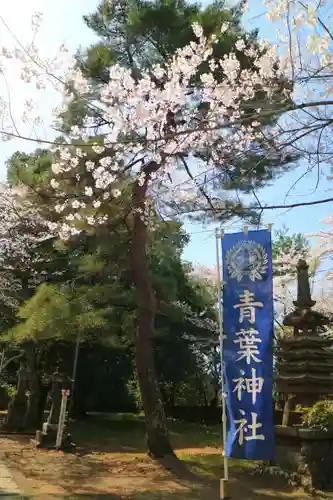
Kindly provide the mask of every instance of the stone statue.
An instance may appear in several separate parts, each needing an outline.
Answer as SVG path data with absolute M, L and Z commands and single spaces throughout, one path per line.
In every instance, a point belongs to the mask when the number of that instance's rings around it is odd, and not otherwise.
M 62 395 L 61 391 L 62 387 L 63 375 L 57 370 L 53 373 L 51 381 L 51 389 L 49 393 L 52 403 L 50 413 L 48 417 L 47 423 L 51 425 L 56 425 L 58 424 L 61 405 Z
M 309 309 L 314 306 L 316 302 L 312 300 L 311 295 L 309 279 L 308 271 L 309 267 L 305 260 L 300 259 L 297 265 L 297 300 L 293 302 L 295 306 L 301 309 Z

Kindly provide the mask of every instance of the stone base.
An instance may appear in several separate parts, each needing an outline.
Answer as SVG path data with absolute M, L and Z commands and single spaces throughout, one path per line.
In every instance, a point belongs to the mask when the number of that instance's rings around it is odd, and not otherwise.
M 50 429 L 48 426 L 48 430 L 46 433 L 41 431 L 37 431 L 35 438 L 30 440 L 30 442 L 33 446 L 37 448 L 50 449 L 57 449 L 56 444 L 57 429 Z M 71 440 L 71 436 L 68 432 L 64 432 L 61 445 L 59 449 L 65 451 L 69 451 L 75 448 L 75 444 Z M 47 428 L 43 426 L 43 431 Z
M 307 491 L 312 491 L 313 489 L 325 491 L 333 491 L 333 432 L 327 432 L 296 427 L 280 426 L 275 426 L 276 454 L 276 464 L 283 469 L 295 473 L 299 484 L 304 487 Z

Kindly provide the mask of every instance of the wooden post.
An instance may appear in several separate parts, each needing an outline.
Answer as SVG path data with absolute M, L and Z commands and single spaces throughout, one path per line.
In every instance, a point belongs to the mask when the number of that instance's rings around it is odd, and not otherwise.
M 69 391 L 65 390 L 62 390 L 62 397 L 61 406 L 58 424 L 58 428 L 56 440 L 56 447 L 57 449 L 61 448 L 64 430 L 66 414 L 67 401 L 68 399 Z

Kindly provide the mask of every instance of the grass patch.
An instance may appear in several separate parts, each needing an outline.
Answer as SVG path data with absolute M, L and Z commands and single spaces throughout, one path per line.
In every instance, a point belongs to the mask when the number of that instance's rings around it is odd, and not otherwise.
M 208 426 L 201 424 L 187 424 L 175 421 L 168 421 L 168 427 L 171 441 L 175 449 L 190 448 L 197 448 L 210 447 L 217 448 L 221 447 L 222 442 L 221 433 L 221 426 Z
M 213 455 L 202 454 L 183 454 L 179 455 L 182 461 L 184 461 L 191 471 L 199 475 L 207 477 L 217 478 L 221 477 L 221 475 L 223 464 L 223 459 L 222 454 L 211 454 Z
M 195 474 L 211 478 L 221 478 L 223 474 L 223 458 L 222 453 L 214 453 L 210 454 L 198 453 L 190 454 L 184 453 L 186 454 L 180 454 L 179 456 Z M 232 472 L 241 471 L 245 470 L 250 471 L 256 467 L 259 462 L 229 459 L 228 462 L 229 467 Z
M 145 453 L 147 449 L 146 443 L 144 418 L 140 415 L 128 414 L 93 414 L 86 420 L 73 422 L 71 426 L 71 431 L 74 442 L 80 445 L 111 452 L 123 452 Z M 168 426 L 171 442 L 175 450 L 179 450 L 193 448 L 203 448 L 208 447 L 217 448 L 221 447 L 221 426 L 210 426 L 178 422 L 170 419 L 168 422 Z

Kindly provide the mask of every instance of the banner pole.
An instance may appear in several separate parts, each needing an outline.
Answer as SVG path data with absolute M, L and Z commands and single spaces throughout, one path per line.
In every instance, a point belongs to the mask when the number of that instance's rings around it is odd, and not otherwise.
M 221 372 L 221 393 L 222 415 L 222 430 L 223 452 L 223 478 L 220 482 L 220 500 L 224 500 L 228 498 L 226 491 L 226 484 L 228 480 L 228 458 L 226 455 L 227 429 L 226 401 L 224 377 L 224 346 L 223 323 L 222 289 L 223 285 L 221 268 L 220 253 L 219 248 L 220 242 L 223 237 L 223 233 L 216 228 L 216 260 L 217 270 L 218 292 L 218 305 L 219 327 L 220 354 Z

